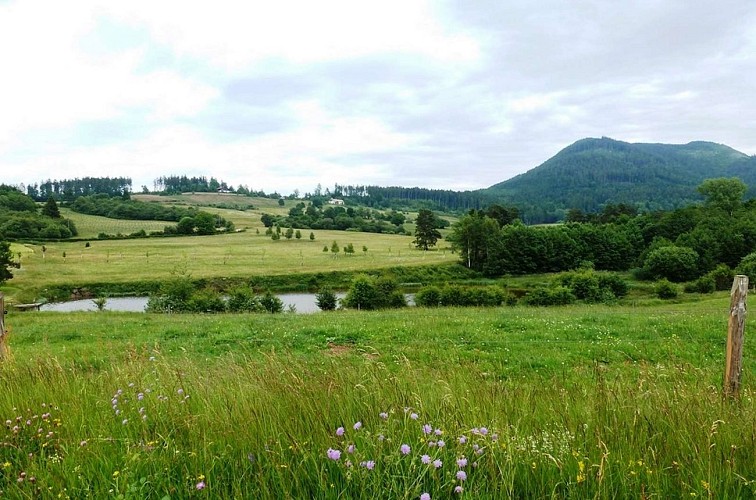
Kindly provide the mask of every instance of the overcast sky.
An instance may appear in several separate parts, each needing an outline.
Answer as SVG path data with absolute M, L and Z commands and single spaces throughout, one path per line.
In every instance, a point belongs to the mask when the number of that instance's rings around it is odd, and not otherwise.
M 533 168 L 578 139 L 605 136 L 631 142 L 685 143 L 700 139 L 726 144 L 748 154 L 756 154 L 756 1 L 750 0 L 635 0 L 629 3 L 600 0 L 427 0 L 340 0 L 88 1 L 0 0 L 0 182 L 14 184 L 89 176 L 131 176 L 135 191 L 162 175 L 203 175 L 269 192 L 313 191 L 318 183 L 394 185 L 461 190 L 487 187 Z

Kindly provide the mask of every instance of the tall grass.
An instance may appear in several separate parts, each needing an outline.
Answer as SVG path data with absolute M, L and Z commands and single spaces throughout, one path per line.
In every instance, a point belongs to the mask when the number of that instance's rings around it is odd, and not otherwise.
M 110 313 L 46 314 L 11 314 L 13 361 L 0 366 L 0 488 L 8 497 L 69 497 L 200 498 L 419 498 L 424 492 L 437 499 L 458 495 L 474 498 L 748 498 L 756 495 L 756 437 L 752 358 L 746 362 L 741 399 L 723 402 L 720 392 L 725 317 L 717 302 L 648 308 L 573 307 L 553 310 L 509 309 L 464 311 L 453 309 L 273 316 L 161 316 Z

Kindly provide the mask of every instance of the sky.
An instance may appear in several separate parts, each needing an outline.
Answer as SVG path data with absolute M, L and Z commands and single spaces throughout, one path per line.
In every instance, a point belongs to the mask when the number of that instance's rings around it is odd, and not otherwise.
M 639 0 L 624 3 L 601 0 L 379 0 L 335 0 L 93 1 L 0 0 L 0 183 L 14 184 L 86 177 L 131 177 L 135 192 L 166 175 L 206 176 L 265 192 L 304 193 L 340 184 L 419 187 L 459 190 L 484 188 L 534 168 L 580 138 L 605 136 L 629 142 L 685 143 L 699 139 L 725 144 L 747 154 L 756 154 L 756 5 L 753 0 Z

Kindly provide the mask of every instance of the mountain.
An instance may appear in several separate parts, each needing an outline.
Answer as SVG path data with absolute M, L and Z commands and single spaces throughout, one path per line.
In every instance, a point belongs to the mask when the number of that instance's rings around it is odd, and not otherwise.
M 603 205 L 623 203 L 632 205 L 642 210 L 668 210 L 702 200 L 695 189 L 705 178 L 738 177 L 749 186 L 748 196 L 756 196 L 756 159 L 727 146 L 710 142 L 696 141 L 683 145 L 623 142 L 604 137 L 582 139 L 567 147 L 539 166 L 527 172 L 483 190 L 482 194 L 489 195 L 504 203 L 518 205 L 529 222 L 545 222 L 561 219 L 566 209 L 575 208 L 588 212 L 598 212 Z

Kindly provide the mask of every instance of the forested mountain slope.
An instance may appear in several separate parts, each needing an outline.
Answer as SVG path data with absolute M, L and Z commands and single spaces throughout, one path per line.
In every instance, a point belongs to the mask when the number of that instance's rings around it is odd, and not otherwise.
M 605 204 L 630 204 L 642 210 L 653 210 L 677 208 L 701 200 L 695 188 L 706 178 L 727 177 L 738 177 L 750 187 L 747 196 L 756 196 L 756 157 L 752 157 L 724 145 L 700 141 L 692 142 L 684 145 L 628 143 L 607 138 L 587 138 L 572 144 L 536 168 L 482 191 L 504 203 L 518 205 L 526 218 L 533 222 L 545 222 L 561 219 L 566 209 L 575 208 L 588 212 L 596 212 Z

